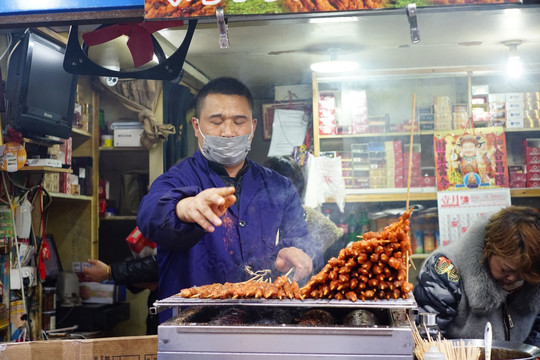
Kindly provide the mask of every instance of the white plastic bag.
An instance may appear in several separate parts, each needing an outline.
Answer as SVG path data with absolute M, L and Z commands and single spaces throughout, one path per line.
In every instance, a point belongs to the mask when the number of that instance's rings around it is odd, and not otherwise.
M 315 208 L 323 204 L 328 198 L 333 198 L 341 212 L 344 213 L 345 199 L 345 185 L 342 172 L 342 168 L 341 157 L 332 158 L 326 157 L 321 157 L 309 156 L 307 164 L 307 183 L 305 195 L 305 205 L 310 207 Z

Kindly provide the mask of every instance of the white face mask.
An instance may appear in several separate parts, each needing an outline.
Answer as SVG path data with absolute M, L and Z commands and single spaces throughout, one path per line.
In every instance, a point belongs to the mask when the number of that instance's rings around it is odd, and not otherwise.
M 241 163 L 246 157 L 251 147 L 250 139 L 253 134 L 253 123 L 252 126 L 252 130 L 251 134 L 232 137 L 227 137 L 204 135 L 201 130 L 199 120 L 197 119 L 200 134 L 203 136 L 203 145 L 200 149 L 203 155 L 206 159 L 220 164 L 224 166 L 232 166 Z

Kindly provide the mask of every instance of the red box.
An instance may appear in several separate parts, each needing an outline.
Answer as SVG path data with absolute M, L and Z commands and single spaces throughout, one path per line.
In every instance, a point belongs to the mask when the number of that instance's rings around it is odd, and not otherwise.
M 528 185 L 525 187 L 529 188 L 533 188 L 540 187 L 540 181 L 527 181 L 526 185 Z
M 336 109 L 335 98 L 333 94 L 320 94 L 319 99 L 319 135 L 332 135 L 337 133 L 337 127 L 335 113 Z
M 514 182 L 515 181 L 526 181 L 527 179 L 527 175 L 524 173 L 510 172 L 510 181 Z
M 532 163 L 534 164 L 527 164 L 526 167 L 526 172 L 527 174 L 532 173 L 540 173 L 540 164 L 536 164 Z
M 436 177 L 434 176 L 423 176 L 422 179 L 424 188 L 425 187 L 435 187 L 436 185 Z
M 524 180 L 518 180 L 516 181 L 510 181 L 510 188 L 523 188 L 527 187 L 527 182 Z
M 526 155 L 526 164 L 540 164 L 540 155 Z
M 71 165 L 72 163 L 72 139 L 70 136 L 70 138 L 63 140 L 63 142 L 59 147 L 60 154 L 59 157 L 63 164 L 67 165 Z
M 527 138 L 525 139 L 524 140 L 524 145 L 526 152 L 526 156 L 533 155 L 540 155 L 540 139 L 536 138 Z
M 59 182 L 59 190 L 61 193 L 70 194 L 72 193 L 71 188 L 71 174 L 67 173 L 60 173 Z
M 534 172 L 532 173 L 527 173 L 526 176 L 527 182 L 538 181 L 540 181 L 540 173 Z

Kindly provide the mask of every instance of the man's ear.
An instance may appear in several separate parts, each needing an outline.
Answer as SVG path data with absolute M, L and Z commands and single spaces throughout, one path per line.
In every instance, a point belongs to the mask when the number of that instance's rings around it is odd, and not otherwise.
M 197 118 L 196 117 L 192 117 L 191 122 L 192 125 L 194 130 L 195 136 L 198 137 L 199 131 L 199 123 Z

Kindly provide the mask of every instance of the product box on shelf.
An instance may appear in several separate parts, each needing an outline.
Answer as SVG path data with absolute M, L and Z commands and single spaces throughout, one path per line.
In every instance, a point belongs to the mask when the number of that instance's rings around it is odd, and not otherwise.
M 72 139 L 71 137 L 63 140 L 62 144 L 60 144 L 59 149 L 59 159 L 62 160 L 64 165 L 71 165 L 72 163 Z
M 335 97 L 333 93 L 321 93 L 319 96 L 319 101 L 318 103 L 319 107 L 318 111 L 319 115 L 319 135 L 332 135 L 337 133 L 336 108 L 336 101 Z
M 60 189 L 59 185 L 60 177 L 59 173 L 55 172 L 45 172 L 43 175 L 42 185 L 46 191 L 54 193 L 59 193 L 59 189 Z
M 540 138 L 525 138 L 524 141 L 525 152 L 526 156 L 536 155 L 540 155 Z
M 71 183 L 71 178 L 72 174 L 66 173 L 61 173 L 59 177 L 59 190 L 61 193 L 68 194 L 72 194 Z
M 503 103 L 507 101 L 506 94 L 504 93 L 496 93 L 494 94 L 489 94 L 488 97 L 488 102 L 491 103 Z
M 485 95 L 489 94 L 489 85 L 476 85 L 471 87 L 471 94 L 472 96 L 479 95 Z
M 133 128 L 131 129 L 128 128 L 124 129 L 117 129 L 113 131 L 113 147 L 142 147 L 140 140 L 144 130 L 143 128 Z
M 506 102 L 518 102 L 523 103 L 524 99 L 524 94 L 522 93 L 507 93 L 506 96 Z

